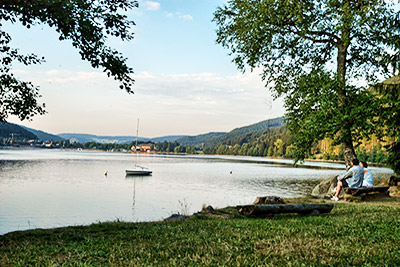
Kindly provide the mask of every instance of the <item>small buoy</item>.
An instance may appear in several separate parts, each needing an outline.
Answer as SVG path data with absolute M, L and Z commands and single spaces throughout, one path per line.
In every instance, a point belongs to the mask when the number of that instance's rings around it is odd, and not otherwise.
M 232 170 L 231 169 L 230 174 L 232 174 Z
M 108 172 L 109 171 L 105 171 L 104 175 L 107 176 Z

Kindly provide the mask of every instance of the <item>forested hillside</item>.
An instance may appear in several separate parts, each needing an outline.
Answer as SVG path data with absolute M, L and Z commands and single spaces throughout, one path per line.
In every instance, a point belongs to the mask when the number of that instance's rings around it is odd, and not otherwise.
M 38 138 L 36 135 L 25 129 L 15 124 L 3 122 L 0 122 L 0 138 L 7 139 L 14 138 L 14 140 L 37 140 Z
M 62 137 L 55 135 L 44 132 L 44 131 L 32 129 L 24 126 L 20 126 L 23 128 L 32 133 L 38 137 L 38 140 L 45 141 L 49 141 L 51 140 L 56 141 L 60 141 L 64 140 Z
M 195 136 L 187 136 L 180 138 L 177 140 L 176 141 L 180 144 L 184 146 L 199 146 L 206 142 L 207 141 L 220 136 L 226 134 L 225 132 L 211 132 L 209 133 L 203 134 Z
M 291 138 L 285 126 L 281 126 L 272 129 L 249 132 L 234 136 L 223 141 L 218 146 L 209 146 L 203 149 L 205 154 L 223 154 L 236 155 L 259 156 L 291 157 L 290 149 L 291 143 Z
M 255 132 L 268 130 L 279 127 L 284 125 L 283 118 L 284 117 L 280 117 L 278 118 L 265 120 L 258 123 L 243 127 L 237 128 L 229 132 L 222 135 L 209 140 L 204 143 L 205 148 L 206 147 L 214 147 L 227 141 L 233 138 L 241 136 L 248 133 L 252 133 Z
M 281 126 L 273 129 L 261 131 L 248 132 L 228 139 L 216 146 L 203 148 L 203 153 L 208 154 L 233 155 L 256 156 L 276 157 L 293 158 L 293 151 L 292 136 L 285 126 Z M 356 153 L 359 159 L 370 162 L 383 163 L 387 160 L 387 153 L 385 147 L 386 142 L 381 140 L 374 136 L 368 141 L 364 139 L 356 149 Z M 335 146 L 332 140 L 325 139 L 314 144 L 307 158 L 313 159 L 330 160 L 344 160 L 343 150 L 340 145 Z

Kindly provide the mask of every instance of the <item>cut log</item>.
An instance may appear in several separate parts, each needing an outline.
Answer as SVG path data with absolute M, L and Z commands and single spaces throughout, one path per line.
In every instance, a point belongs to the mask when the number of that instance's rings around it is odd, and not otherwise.
M 354 196 L 359 196 L 357 195 L 373 192 L 384 192 L 388 191 L 389 187 L 387 186 L 374 186 L 372 187 L 367 187 L 355 188 L 347 187 L 349 188 L 344 188 L 344 192 L 347 194 L 350 194 Z
M 313 214 L 325 213 L 329 213 L 332 209 L 334 205 L 332 204 L 274 204 L 270 205 L 247 205 L 237 206 L 238 212 L 243 215 L 266 215 L 282 213 L 291 213 L 308 214 L 315 213 Z

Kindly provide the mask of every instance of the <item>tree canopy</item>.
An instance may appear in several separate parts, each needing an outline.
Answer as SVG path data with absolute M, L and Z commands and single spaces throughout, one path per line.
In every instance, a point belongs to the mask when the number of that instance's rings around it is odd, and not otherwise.
M 0 2 L 0 27 L 6 21 L 13 23 L 21 22 L 27 28 L 40 24 L 46 24 L 55 29 L 59 34 L 59 40 L 70 40 L 75 48 L 79 50 L 80 58 L 89 62 L 93 68 L 101 68 L 109 77 L 111 76 L 120 83 L 120 88 L 125 90 L 129 93 L 133 93 L 132 88 L 134 81 L 130 76 L 133 72 L 132 68 L 127 65 L 126 60 L 118 51 L 106 45 L 107 39 L 111 36 L 119 38 L 123 41 L 129 41 L 134 37 L 131 28 L 135 25 L 133 21 L 128 20 L 127 16 L 121 13 L 138 6 L 138 2 L 130 0 L 101 0 L 97 1 L 83 0 L 27 0 L 9 0 Z M 45 114 L 45 106 L 37 101 L 40 96 L 38 88 L 28 81 L 21 81 L 12 74 L 12 62 L 19 62 L 27 65 L 44 63 L 44 58 L 33 54 L 27 55 L 20 54 L 18 49 L 10 46 L 11 35 L 0 28 L 1 75 L 0 76 L 0 121 L 5 121 L 9 115 L 17 115 L 21 120 L 28 119 L 37 114 Z
M 276 0 L 230 0 L 226 5 L 218 8 L 213 16 L 217 27 L 217 42 L 229 50 L 238 68 L 243 71 L 262 68 L 262 78 L 273 92 L 275 97 L 285 97 L 286 119 L 289 128 L 294 134 L 295 153 L 296 159 L 303 160 L 313 143 L 326 137 L 330 137 L 338 144 L 342 144 L 347 167 L 351 165 L 351 159 L 355 157 L 354 146 L 360 138 L 370 135 L 377 120 L 376 111 L 369 108 L 375 97 L 367 91 L 368 85 L 360 86 L 357 81 L 362 80 L 372 83 L 383 77 L 399 73 L 399 57 L 400 41 L 399 14 L 389 2 L 382 0 L 361 1 L 355 0 L 302 0 L 298 1 Z
M 388 153 L 388 165 L 398 174 L 400 174 L 400 76 L 395 76 L 381 83 L 377 84 L 372 88 L 376 97 L 377 101 L 371 105 L 371 109 L 378 110 L 379 114 L 378 127 L 382 130 L 381 135 L 385 135 L 391 139 L 387 146 Z

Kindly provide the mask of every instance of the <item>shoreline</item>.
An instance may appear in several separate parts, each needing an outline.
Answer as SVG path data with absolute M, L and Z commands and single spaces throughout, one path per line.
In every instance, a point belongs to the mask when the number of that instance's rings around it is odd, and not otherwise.
M 241 218 L 247 218 L 243 215 L 240 215 L 237 211 L 236 206 L 229 206 L 221 208 L 217 208 L 212 212 L 208 212 L 204 206 L 201 210 L 189 215 L 189 214 L 172 213 L 169 217 L 160 220 L 140 221 L 133 222 L 129 221 L 122 221 L 119 219 L 107 221 L 98 221 L 86 224 L 69 225 L 65 226 L 45 228 L 36 228 L 21 230 L 17 230 L 8 232 L 0 235 L 0 237 L 16 233 L 21 233 L 40 230 L 41 231 L 49 231 L 68 228 L 73 227 L 89 227 L 92 225 L 99 224 L 116 223 L 114 222 L 129 224 L 144 224 L 163 223 L 167 223 L 173 221 L 183 221 L 187 219 L 192 219 L 201 217 L 206 214 L 206 218 L 228 219 Z M 308 195 L 306 196 L 290 198 L 281 198 L 285 204 L 320 204 L 324 203 L 337 204 L 355 204 L 350 201 L 341 200 L 337 202 L 336 201 L 332 201 L 328 198 L 318 198 Z M 386 202 L 390 202 L 391 201 L 400 207 L 400 194 L 384 197 L 376 197 L 371 200 L 362 201 L 357 203 L 358 204 L 375 203 L 379 204 L 382 199 Z M 181 218 L 168 220 L 172 217 L 177 215 L 187 218 Z
M 256 158 L 260 159 L 283 160 L 289 160 L 294 161 L 294 158 L 274 157 L 268 157 L 240 155 L 220 154 L 210 154 L 198 153 L 194 154 L 186 153 L 164 152 L 157 152 L 151 151 L 153 152 L 137 152 L 140 155 L 177 155 L 188 156 L 193 155 L 216 156 L 220 156 L 239 157 Z M 104 152 L 109 153 L 126 153 L 135 154 L 136 152 L 129 150 L 121 151 L 114 151 L 98 149 L 91 149 L 69 148 L 57 148 L 35 147 L 20 147 L 0 146 L 0 149 L 4 148 L 9 149 L 17 149 L 24 150 L 22 149 L 32 150 L 39 149 L 48 150 L 57 149 L 55 150 L 78 151 Z M 345 162 L 340 160 L 331 160 L 317 159 L 307 158 L 309 159 L 304 159 L 304 162 L 331 163 L 336 164 L 345 164 Z M 389 168 L 389 167 L 382 163 L 371 162 L 367 162 L 370 166 L 374 167 Z M 294 166 L 300 166 L 303 164 L 299 163 Z
M 246 266 L 250 264 L 260 266 L 285 266 L 289 264 L 296 266 L 304 265 L 309 266 L 357 266 L 361 265 L 394 266 L 399 263 L 400 229 L 400 198 L 392 198 L 371 202 L 349 203 L 336 203 L 331 213 L 314 216 L 291 214 L 280 214 L 270 218 L 248 217 L 239 216 L 232 211 L 232 207 L 217 210 L 215 214 L 200 212 L 183 221 L 163 221 L 134 223 L 117 221 L 97 223 L 86 226 L 74 226 L 50 229 L 41 229 L 13 232 L 0 236 L 0 266 L 33 265 L 51 266 L 56 265 L 111 266 L 147 266 L 151 265 L 166 266 L 218 266 L 233 265 Z M 289 201 L 307 201 L 307 199 L 285 199 Z

